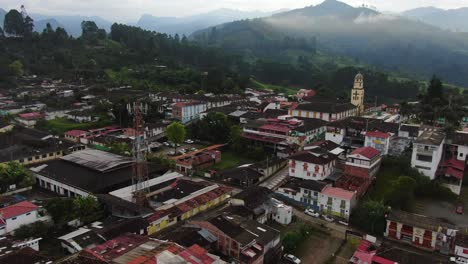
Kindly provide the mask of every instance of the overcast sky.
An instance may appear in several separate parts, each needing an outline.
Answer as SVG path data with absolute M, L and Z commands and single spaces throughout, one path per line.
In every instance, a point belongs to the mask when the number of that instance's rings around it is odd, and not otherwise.
M 223 8 L 229 8 L 243 10 L 258 10 L 271 11 L 285 8 L 292 9 L 320 3 L 324 0 L 0 0 L 0 7 L 7 10 L 14 8 L 19 8 L 22 2 L 26 7 L 29 13 L 38 13 L 50 15 L 71 15 L 100 16 L 113 21 L 123 22 L 127 22 L 138 19 L 142 14 L 146 13 L 159 16 L 185 16 L 205 12 L 216 9 Z M 363 3 L 377 7 L 380 11 L 390 11 L 397 12 L 413 8 L 425 6 L 434 6 L 446 9 L 464 7 L 468 7 L 468 0 L 368 0 L 364 1 L 360 0 L 341 0 L 351 5 L 356 6 L 363 4 Z

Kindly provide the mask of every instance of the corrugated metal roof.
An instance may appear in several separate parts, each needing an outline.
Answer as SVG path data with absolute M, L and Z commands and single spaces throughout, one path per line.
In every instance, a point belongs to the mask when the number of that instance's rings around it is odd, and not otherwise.
M 93 170 L 101 172 L 106 172 L 132 164 L 132 159 L 107 152 L 91 149 L 87 149 L 85 150 L 79 151 L 63 157 L 60 159 L 74 163 Z

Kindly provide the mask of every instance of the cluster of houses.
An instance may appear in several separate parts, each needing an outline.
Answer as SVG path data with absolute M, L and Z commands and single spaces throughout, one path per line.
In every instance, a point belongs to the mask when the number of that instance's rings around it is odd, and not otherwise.
M 95 197 L 103 206 L 108 218 L 77 227 L 57 237 L 63 250 L 69 255 L 55 263 L 238 263 L 245 264 L 278 263 L 283 253 L 280 234 L 270 223 L 289 225 L 293 220 L 293 209 L 289 204 L 312 209 L 346 224 L 360 198 L 365 194 L 377 176 L 384 156 L 400 154 L 412 147 L 412 166 L 431 179 L 441 181 L 455 193 L 460 194 L 468 152 L 468 133 L 460 131 L 448 136 L 438 128 L 403 124 L 395 106 L 364 105 L 364 81 L 361 73 L 355 77 L 351 101 L 319 98 L 313 90 L 302 89 L 290 100 L 271 91 L 246 90 L 244 95 L 185 95 L 174 93 L 143 94 L 128 87 L 111 89 L 112 94 L 129 93 L 137 97 L 148 97 L 164 120 L 157 123 L 145 123 L 141 133 L 121 125 L 110 125 L 95 129 L 73 129 L 60 136 L 34 129 L 38 121 L 65 118 L 77 123 L 99 121 L 93 113 L 94 105 L 106 99 L 79 85 L 65 85 L 60 82 L 46 81 L 21 89 L 22 97 L 36 98 L 49 94 L 71 101 L 70 109 L 51 109 L 39 102 L 23 104 L 15 97 L 0 95 L 0 115 L 13 115 L 14 119 L 7 123 L 6 118 L 0 120 L 0 164 L 15 161 L 28 167 L 37 187 L 51 195 L 62 197 Z M 223 145 L 214 145 L 173 157 L 174 172 L 148 166 L 147 176 L 139 184 L 145 188 L 143 203 L 135 195 L 135 161 L 127 156 L 110 153 L 112 145 L 122 143 L 130 145 L 138 138 L 146 143 L 143 151 L 149 153 L 161 147 L 167 125 L 174 119 L 188 125 L 201 119 L 211 112 L 221 112 L 242 127 L 242 136 L 250 145 L 263 147 L 266 152 L 273 153 L 267 160 L 217 171 L 210 169 L 222 160 Z M 41 237 L 17 242 L 9 238 L 19 227 L 40 221 L 52 221 L 42 206 L 17 194 L 19 190 L 12 186 L 0 198 L 0 237 L 0 244 L 7 252 L 0 251 L 0 264 L 6 257 L 11 264 L 19 254 L 35 263 L 45 263 L 50 260 L 38 253 Z M 431 218 L 393 210 L 387 217 L 386 237 L 428 249 L 468 256 L 467 238 L 450 225 Z M 384 257 L 364 242 L 355 255 L 356 263 L 383 261 Z M 273 183 L 268 181 L 278 174 L 282 174 Z M 191 177 L 202 171 L 205 177 Z M 76 97 L 78 89 L 87 94 Z

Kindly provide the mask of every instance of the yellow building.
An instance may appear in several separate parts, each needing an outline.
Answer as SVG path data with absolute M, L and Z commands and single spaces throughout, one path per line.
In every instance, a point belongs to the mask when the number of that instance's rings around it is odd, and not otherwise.
M 365 94 L 364 85 L 364 79 L 363 75 L 359 72 L 356 76 L 354 82 L 353 88 L 351 94 L 351 103 L 357 107 L 358 109 L 358 115 L 361 115 L 364 111 L 364 98 Z
M 156 212 L 151 215 L 147 218 L 148 224 L 147 231 L 149 235 L 156 233 L 170 226 L 177 224 L 177 223 L 188 219 L 202 212 L 221 204 L 223 202 L 230 197 L 228 193 L 232 190 L 231 189 L 223 186 L 219 186 L 215 184 L 207 187 L 201 190 L 188 195 L 187 196 L 171 203 L 169 203 L 156 209 Z M 186 179 L 181 181 L 187 181 Z

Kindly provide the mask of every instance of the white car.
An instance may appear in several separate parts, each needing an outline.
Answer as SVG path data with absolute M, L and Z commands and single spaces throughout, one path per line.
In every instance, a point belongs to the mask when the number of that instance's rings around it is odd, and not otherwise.
M 284 259 L 292 263 L 299 264 L 301 263 L 301 260 L 295 256 L 291 254 L 285 254 L 284 257 Z
M 169 142 L 164 142 L 163 145 L 166 146 L 170 146 Z
M 323 215 L 323 217 L 326 221 L 330 222 L 334 222 L 334 219 L 333 218 L 326 215 Z
M 193 140 L 189 139 L 188 139 L 184 142 L 188 144 L 192 144 L 195 142 Z
M 310 216 L 318 218 L 319 216 L 320 218 L 320 214 L 312 209 L 307 209 L 303 212 L 306 214 Z
M 452 262 L 458 264 L 468 264 L 468 259 L 467 259 L 460 257 L 452 257 L 450 258 L 450 262 Z

